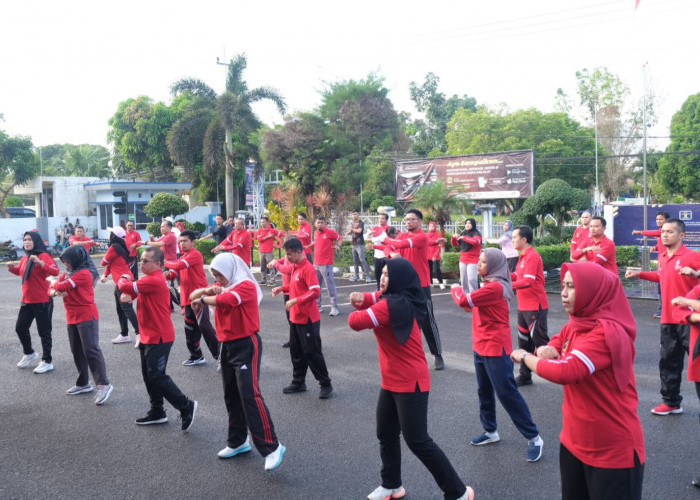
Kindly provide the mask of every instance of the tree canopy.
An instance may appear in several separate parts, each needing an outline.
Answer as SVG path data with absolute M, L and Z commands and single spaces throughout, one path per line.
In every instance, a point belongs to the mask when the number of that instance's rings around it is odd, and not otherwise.
M 11 137 L 2 130 L 0 130 L 0 183 L 3 185 L 0 188 L 0 210 L 5 217 L 7 215 L 4 204 L 5 200 L 16 185 L 24 184 L 38 175 L 40 169 L 38 156 L 35 151 L 31 139 L 27 137 L 17 136 Z

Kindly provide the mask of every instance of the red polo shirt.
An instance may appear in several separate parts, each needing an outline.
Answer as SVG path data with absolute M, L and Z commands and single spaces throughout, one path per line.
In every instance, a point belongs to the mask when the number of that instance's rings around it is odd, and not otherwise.
M 97 246 L 97 242 L 96 244 L 90 237 L 84 236 L 80 238 L 76 236 L 70 236 L 69 239 L 69 245 L 73 245 L 77 242 L 88 242 L 88 244 L 84 244 L 82 245 L 89 253 L 89 249 L 93 246 Z
M 320 315 L 316 300 L 320 294 L 320 287 L 315 269 L 309 260 L 304 259 L 301 263 L 294 265 L 290 280 L 289 294 L 291 299 L 296 298 L 297 302 L 290 310 L 290 322 L 297 324 L 305 324 L 310 320 L 314 322 L 320 321 Z
M 486 282 L 482 287 L 473 292 L 465 294 L 461 287 L 452 288 L 451 293 L 455 302 L 467 312 L 472 312 L 472 335 L 473 351 L 482 356 L 495 356 L 509 355 L 512 351 L 512 341 L 510 328 L 508 303 L 503 296 L 503 285 L 498 282 Z
M 160 269 L 147 275 L 135 282 L 120 277 L 118 285 L 120 291 L 137 299 L 137 315 L 141 344 L 155 344 L 173 342 L 175 338 L 175 330 L 171 319 L 170 304 L 170 292 L 165 277 Z
M 129 250 L 129 255 L 132 257 L 136 257 L 138 253 L 138 248 L 141 244 L 142 240 L 139 232 L 135 230 L 127 232 L 125 240 L 128 249 L 131 245 L 135 243 L 137 244 L 133 250 Z
M 208 283 L 203 266 L 204 262 L 202 254 L 198 250 L 194 249 L 181 255 L 180 260 L 168 261 L 165 262 L 164 267 L 177 271 L 181 280 L 181 305 L 186 306 L 191 304 L 190 295 L 196 289 L 207 287 Z
M 518 301 L 518 309 L 522 311 L 537 311 L 540 307 L 543 309 L 548 309 L 548 300 L 545 288 L 545 282 L 543 268 L 543 263 L 541 257 L 531 245 L 530 247 L 520 254 L 519 260 L 516 266 L 515 273 L 511 274 L 513 289 L 516 290 Z
M 49 290 L 49 283 L 45 280 L 49 276 L 58 276 L 59 270 L 53 258 L 47 253 L 43 253 L 38 256 L 45 264 L 42 268 L 41 264 L 35 263 L 30 274 L 28 279 L 22 285 L 22 297 L 21 301 L 25 304 L 44 303 L 49 302 L 50 298 L 48 294 Z M 23 278 L 28 263 L 28 256 L 24 255 L 21 259 L 18 265 L 8 265 L 8 271 Z
M 582 259 L 583 253 L 579 250 L 589 245 L 590 236 L 588 227 L 578 226 L 574 232 L 571 242 L 570 252 L 572 261 L 577 261 Z
M 225 250 L 229 250 L 236 255 L 237 255 L 250 267 L 252 244 L 252 239 L 248 231 L 244 229 L 239 231 L 239 230 L 234 229 L 222 244 Z
M 107 251 L 101 262 L 101 266 L 106 267 L 105 276 L 112 275 L 115 284 L 117 286 L 121 275 L 129 275 L 133 279 L 131 271 L 124 258 L 120 256 L 112 246 L 110 246 Z
M 397 239 L 386 238 L 383 245 L 390 245 L 398 249 L 401 256 L 405 258 L 411 262 L 419 276 L 421 287 L 425 287 L 430 286 L 431 282 L 428 261 L 428 240 L 425 232 L 419 227 L 415 232 L 400 232 Z
M 160 247 L 164 254 L 166 260 L 177 260 L 177 238 L 172 231 L 166 235 L 160 237 L 156 241 L 162 242 L 165 244 L 161 247 Z
M 62 274 L 54 285 L 53 289 L 60 292 L 67 292 L 67 296 L 63 297 L 67 324 L 76 324 L 99 319 L 98 309 L 94 301 L 93 277 L 90 269 L 82 269 L 66 279 L 66 273 Z
M 338 233 L 326 227 L 323 231 L 316 230 L 314 234 L 314 265 L 334 265 L 334 243 L 340 239 L 342 239 L 338 234 Z
M 306 222 L 300 226 L 297 232 L 297 236 L 302 243 L 304 247 L 311 245 L 313 229 L 310 223 Z M 305 253 L 309 254 L 313 253 L 311 248 L 305 248 Z
M 252 336 L 260 330 L 257 288 L 251 281 L 246 280 L 216 296 L 215 318 L 217 337 L 220 342 L 226 342 Z
M 259 253 L 272 253 L 274 249 L 274 244 L 275 238 L 273 237 L 279 236 L 280 232 L 273 228 L 270 227 L 266 228 L 259 228 L 256 233 L 256 238 L 258 242 L 259 246 Z M 272 237 L 265 239 L 269 235 L 273 236 Z

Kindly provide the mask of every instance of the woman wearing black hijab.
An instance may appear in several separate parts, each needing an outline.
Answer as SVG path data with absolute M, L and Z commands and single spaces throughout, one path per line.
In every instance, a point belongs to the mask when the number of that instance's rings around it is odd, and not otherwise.
M 21 369 L 28 367 L 39 357 L 32 347 L 29 329 L 35 318 L 43 349 L 42 360 L 33 372 L 38 374 L 53 370 L 51 351 L 52 347 L 52 322 L 53 302 L 49 295 L 49 283 L 45 280 L 49 276 L 56 276 L 60 272 L 53 259 L 49 254 L 39 233 L 35 231 L 24 232 L 23 243 L 25 254 L 17 265 L 12 264 L 8 265 L 8 271 L 22 278 L 22 299 L 16 325 L 16 331 L 23 347 L 24 356 L 17 365 Z
M 78 374 L 78 378 L 74 386 L 65 391 L 69 396 L 92 392 L 94 388 L 89 382 L 91 372 L 97 388 L 95 403 L 100 406 L 106 401 L 113 389 L 107 377 L 103 354 L 99 345 L 99 315 L 94 299 L 94 277 L 90 265 L 91 259 L 83 245 L 75 245 L 67 248 L 60 257 L 68 272 L 63 274 L 52 286 L 51 295 L 63 297 L 64 301 L 69 342 Z
M 358 310 L 350 314 L 348 320 L 349 325 L 353 330 L 373 329 L 378 343 L 379 359 L 382 382 L 376 410 L 377 434 L 380 444 L 382 485 L 366 497 L 370 500 L 402 498 L 405 494 L 401 478 L 401 447 L 399 437 L 402 433 L 406 444 L 432 474 L 446 499 L 473 499 L 473 489 L 466 487 L 444 453 L 427 433 L 427 417 L 430 376 L 422 345 L 421 333 L 418 324 L 426 313 L 425 300 L 418 275 L 410 262 L 402 257 L 387 260 L 380 279 L 380 291 L 373 293 L 354 292 L 350 296 L 351 304 Z
M 121 293 L 118 287 L 118 283 L 121 276 L 128 276 L 130 280 L 134 279 L 130 269 L 131 258 L 125 241 L 126 233 L 124 229 L 118 226 L 110 229 L 109 248 L 101 263 L 106 269 L 101 281 L 106 283 L 111 273 L 115 285 L 114 294 L 116 307 L 121 331 L 119 335 L 111 341 L 115 344 L 128 343 L 131 341 L 128 331 L 128 323 L 130 322 L 135 331 L 136 341 L 136 347 L 138 347 L 139 337 L 139 329 L 137 317 L 131 302 L 120 302 Z

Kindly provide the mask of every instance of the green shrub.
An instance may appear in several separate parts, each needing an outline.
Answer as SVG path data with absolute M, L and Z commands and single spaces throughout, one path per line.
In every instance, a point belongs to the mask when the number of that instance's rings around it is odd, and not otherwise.
M 561 243 L 559 237 L 549 234 L 548 234 L 540 238 L 533 239 L 533 246 L 546 246 L 557 245 Z
M 445 231 L 445 240 L 446 238 L 445 247 L 445 253 L 454 251 L 456 250 L 454 246 L 452 245 L 451 240 L 452 235 L 449 231 Z
M 571 226 L 567 226 L 562 228 L 561 235 L 561 242 L 564 243 L 570 242 L 576 229 L 576 227 Z
M 618 266 L 637 266 L 641 265 L 640 258 L 639 246 L 632 245 L 634 246 L 616 246 L 616 260 Z
M 570 261 L 570 246 L 567 244 L 560 244 L 558 245 L 538 246 L 534 249 L 540 254 L 543 262 L 544 270 L 558 268 L 564 263 Z
M 441 267 L 444 272 L 459 272 L 459 266 L 460 252 L 445 252 L 442 259 L 442 263 Z
M 218 245 L 215 240 L 211 239 L 205 240 L 199 240 L 195 241 L 195 247 L 202 255 L 204 259 L 204 264 L 210 264 L 215 255 L 210 251 Z
M 161 222 L 155 221 L 150 223 L 146 226 L 146 228 L 147 232 L 157 238 L 163 235 L 162 234 L 160 230 L 160 228 Z

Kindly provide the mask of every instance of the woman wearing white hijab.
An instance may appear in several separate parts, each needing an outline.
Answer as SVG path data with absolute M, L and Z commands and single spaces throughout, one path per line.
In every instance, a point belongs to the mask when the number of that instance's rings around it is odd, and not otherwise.
M 262 351 L 262 344 L 259 334 L 259 304 L 262 299 L 262 292 L 247 265 L 237 255 L 226 253 L 215 257 L 210 266 L 210 272 L 218 283 L 213 286 L 196 290 L 190 296 L 193 309 L 209 306 L 215 306 L 215 325 L 218 339 L 221 344 L 220 360 L 224 391 L 224 398 L 229 418 L 227 446 L 217 454 L 223 460 L 252 450 L 248 430 L 255 446 L 265 458 L 265 470 L 271 470 L 280 466 L 286 448 L 277 440 L 271 416 L 259 390 L 259 376 Z

